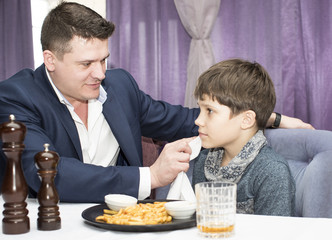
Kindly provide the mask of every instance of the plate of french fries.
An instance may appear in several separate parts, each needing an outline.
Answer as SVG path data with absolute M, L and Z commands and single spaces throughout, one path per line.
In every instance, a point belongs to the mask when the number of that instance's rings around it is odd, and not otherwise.
M 102 228 L 115 231 L 138 232 L 147 232 L 164 231 L 188 228 L 196 226 L 196 220 L 195 215 L 187 219 L 175 219 L 168 215 L 164 206 L 166 202 L 173 201 L 171 200 L 144 200 L 142 201 L 138 201 L 137 205 L 127 207 L 118 211 L 114 211 L 108 208 L 106 204 L 100 204 L 87 209 L 82 212 L 82 216 L 86 223 Z

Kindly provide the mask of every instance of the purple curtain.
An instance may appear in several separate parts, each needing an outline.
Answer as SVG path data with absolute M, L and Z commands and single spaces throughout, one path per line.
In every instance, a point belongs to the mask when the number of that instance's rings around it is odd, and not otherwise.
M 274 82 L 277 95 L 277 104 L 275 110 L 283 114 L 296 117 L 312 124 L 318 129 L 332 130 L 332 126 L 329 122 L 332 117 L 332 111 L 329 111 L 332 100 L 332 84 L 331 80 L 332 72 L 332 29 L 331 25 L 332 7 L 332 0 L 221 0 L 220 11 L 211 35 L 211 39 L 216 61 L 237 57 L 259 62 L 268 70 Z M 125 68 L 134 75 L 141 88 L 155 98 L 164 100 L 176 104 L 184 104 L 187 58 L 189 51 L 190 38 L 186 33 L 177 14 L 173 1 L 169 0 L 152 1 L 146 0 L 135 1 L 125 0 L 107 0 L 107 15 L 117 26 L 116 31 L 110 42 L 111 62 L 112 66 Z
M 19 0 L 0 0 L 0 81 L 4 80 L 23 68 L 34 68 L 33 48 L 32 29 L 31 11 L 30 0 L 21 1 Z
M 170 0 L 160 0 L 156 1 L 146 0 L 133 1 L 129 0 L 106 0 L 106 13 L 108 19 L 115 23 L 116 29 L 113 35 L 110 39 L 110 57 L 108 63 L 108 67 L 118 67 L 123 68 L 130 72 L 134 77 L 143 91 L 151 95 L 153 98 L 163 100 L 173 104 L 183 104 L 185 95 L 186 83 L 186 71 L 189 48 L 191 38 L 184 29 L 177 13 L 174 2 Z
M 250 0 L 246 1 L 236 0 L 222 0 L 219 17 L 211 37 L 215 52 L 216 61 L 234 57 L 240 57 L 259 62 L 268 70 L 274 82 L 277 95 L 277 105 L 275 110 L 287 115 L 297 117 L 310 123 L 318 129 L 332 130 L 330 122 L 332 114 L 329 110 L 332 103 L 332 71 L 330 66 L 332 62 L 332 29 L 331 25 L 332 7 L 332 2 L 328 0 Z

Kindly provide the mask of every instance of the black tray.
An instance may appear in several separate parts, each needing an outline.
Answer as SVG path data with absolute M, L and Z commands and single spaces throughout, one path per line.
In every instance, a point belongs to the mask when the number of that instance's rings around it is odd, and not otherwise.
M 165 231 L 182 229 L 186 228 L 195 227 L 196 225 L 196 218 L 194 214 L 191 218 L 185 219 L 172 219 L 172 222 L 163 224 L 149 225 L 128 225 L 110 224 L 99 222 L 95 220 L 97 216 L 103 215 L 103 209 L 108 209 L 107 204 L 100 204 L 86 209 L 82 212 L 82 216 L 86 223 L 93 225 L 97 227 L 115 231 L 136 232 L 150 232 Z M 144 200 L 142 201 L 137 201 L 140 203 L 152 203 L 155 201 L 169 201 L 167 200 Z

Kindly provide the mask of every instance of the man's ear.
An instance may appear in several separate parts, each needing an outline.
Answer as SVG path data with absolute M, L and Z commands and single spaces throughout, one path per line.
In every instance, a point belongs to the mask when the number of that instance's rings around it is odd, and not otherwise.
M 255 112 L 251 110 L 248 110 L 242 113 L 243 118 L 242 120 L 241 127 L 244 129 L 248 129 L 254 126 L 255 126 L 256 122 L 256 114 Z
M 51 51 L 47 50 L 43 51 L 43 53 L 44 63 L 48 71 L 51 72 L 55 70 L 55 65 L 56 57 Z

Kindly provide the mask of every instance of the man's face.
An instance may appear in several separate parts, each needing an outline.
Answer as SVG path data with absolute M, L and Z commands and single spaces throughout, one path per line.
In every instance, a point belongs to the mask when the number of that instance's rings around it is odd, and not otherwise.
M 75 36 L 70 42 L 72 49 L 69 53 L 65 53 L 62 60 L 59 59 L 52 53 L 53 63 L 51 68 L 46 64 L 53 82 L 67 100 L 74 106 L 80 102 L 85 102 L 90 99 L 98 98 L 99 94 L 99 89 L 101 82 L 105 77 L 106 67 L 106 59 L 109 55 L 108 48 L 108 40 L 92 39 L 88 40 Z

